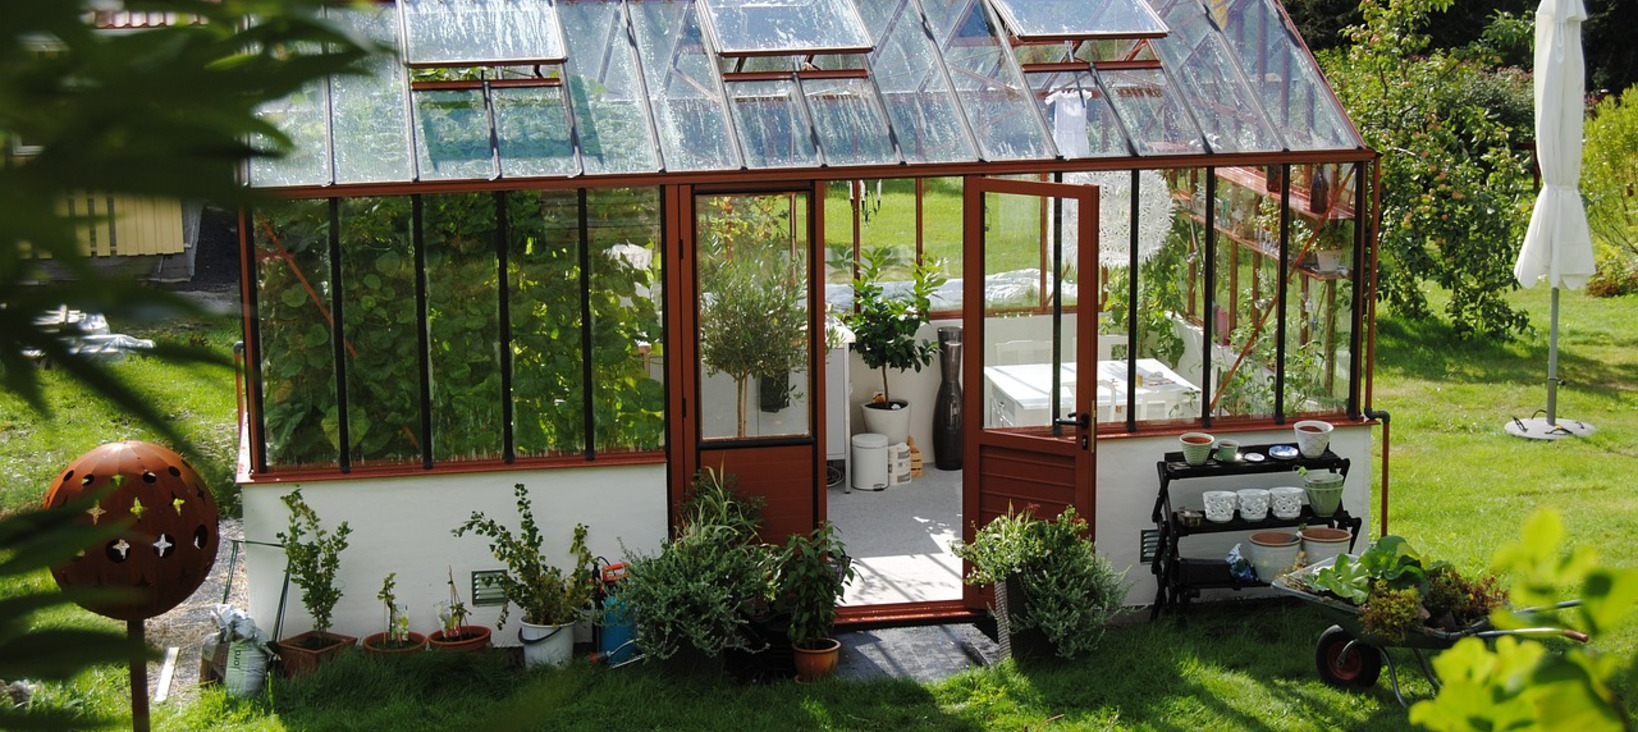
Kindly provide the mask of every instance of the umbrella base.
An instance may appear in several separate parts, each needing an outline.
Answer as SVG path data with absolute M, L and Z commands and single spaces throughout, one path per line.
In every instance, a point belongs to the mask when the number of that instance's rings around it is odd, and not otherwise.
M 1596 429 L 1591 425 L 1575 420 L 1559 418 L 1556 423 L 1549 423 L 1545 417 L 1534 417 L 1526 419 L 1513 418 L 1503 426 L 1508 434 L 1528 439 L 1553 441 L 1569 437 L 1584 437 L 1593 433 Z

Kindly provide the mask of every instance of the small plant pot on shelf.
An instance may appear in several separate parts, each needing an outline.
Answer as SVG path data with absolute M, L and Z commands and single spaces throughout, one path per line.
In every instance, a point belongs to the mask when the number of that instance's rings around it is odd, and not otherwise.
M 1328 517 L 1334 515 L 1341 506 L 1345 476 L 1339 473 L 1323 472 L 1308 472 L 1304 477 L 1304 486 L 1310 506 L 1317 517 Z
M 1331 423 L 1319 420 L 1303 420 L 1294 424 L 1293 429 L 1298 448 L 1302 456 L 1308 458 L 1318 458 L 1323 456 L 1328 448 L 1331 435 L 1334 427 Z
M 391 641 L 387 632 L 381 632 L 365 637 L 361 643 L 363 649 L 368 654 L 381 657 L 391 657 L 411 653 L 417 653 L 426 650 L 427 638 L 420 633 L 410 632 L 406 641 Z
M 1346 551 L 1352 538 L 1351 532 L 1345 529 L 1322 527 L 1309 527 L 1301 530 L 1302 544 L 1307 564 L 1312 565 L 1336 557 Z
M 484 649 L 490 646 L 492 632 L 487 626 L 464 625 L 457 627 L 454 633 L 448 635 L 444 630 L 435 631 L 427 639 L 432 650 L 440 652 L 453 653 L 471 652 Z
M 824 637 L 807 647 L 797 644 L 793 644 L 796 679 L 799 683 L 809 683 L 819 681 L 831 675 L 838 665 L 841 645 L 836 639 Z
M 1277 577 L 1290 571 L 1295 566 L 1301 546 L 1300 535 L 1283 531 L 1256 532 L 1250 536 L 1251 545 L 1250 558 L 1259 580 L 1270 583 Z
M 340 654 L 353 647 L 357 639 L 354 637 L 319 631 L 309 631 L 277 642 L 277 648 L 285 676 L 298 677 L 310 674 L 320 665 L 334 659 Z
M 1215 439 L 1211 434 L 1196 432 L 1183 433 L 1179 438 L 1183 455 L 1186 463 L 1191 466 L 1201 466 L 1206 464 L 1211 457 L 1215 446 Z

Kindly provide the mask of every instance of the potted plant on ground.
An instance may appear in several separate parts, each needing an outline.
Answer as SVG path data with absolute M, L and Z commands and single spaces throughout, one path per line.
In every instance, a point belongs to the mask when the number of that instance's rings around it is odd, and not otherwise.
M 569 549 L 575 563 L 566 570 L 547 564 L 541 552 L 544 540 L 533 514 L 527 489 L 519 482 L 514 489 L 520 521 L 516 532 L 479 512 L 473 512 L 468 520 L 452 531 L 457 538 L 469 532 L 489 539 L 489 548 L 492 554 L 506 564 L 507 572 L 495 578 L 506 601 L 496 627 L 504 628 L 511 606 L 516 604 L 521 616 L 519 638 L 524 645 L 525 664 L 530 666 L 542 664 L 562 665 L 573 655 L 573 626 L 589 606 L 597 583 L 596 563 L 585 544 L 587 526 L 577 523 Z
M 964 581 L 974 585 L 994 584 L 997 599 L 995 608 L 1004 652 L 1016 656 L 1045 655 L 1043 645 L 1052 649 L 1060 657 L 1073 658 L 1091 650 L 1102 636 L 1105 623 L 1119 612 L 1128 588 L 1123 572 L 1116 572 L 1085 537 L 1088 527 L 1070 505 L 1055 519 L 1039 519 L 1033 506 L 1018 512 L 1010 509 L 977 531 L 972 543 L 956 543 L 954 553 L 974 566 Z
M 798 682 L 817 681 L 831 675 L 839 660 L 840 643 L 830 636 L 834 624 L 837 604 L 854 572 L 842 542 L 836 537 L 834 526 L 828 522 L 823 522 L 809 535 L 791 535 L 778 558 L 778 587 L 780 601 L 789 605 L 790 613 L 790 639 L 794 652 Z
M 356 638 L 330 632 L 333 610 L 343 594 L 335 580 L 339 565 L 339 553 L 347 548 L 350 526 L 343 520 L 332 533 L 323 527 L 316 512 L 306 504 L 298 488 L 281 498 L 290 511 L 288 529 L 276 535 L 284 547 L 289 577 L 302 591 L 302 602 L 313 621 L 312 630 L 282 640 L 277 643 L 284 671 L 291 676 L 310 673 L 319 664 L 354 645 Z
M 398 604 L 395 592 L 395 584 L 396 572 L 387 575 L 377 596 L 383 603 L 386 613 L 386 630 L 364 637 L 362 645 L 366 652 L 378 656 L 388 656 L 424 650 L 426 645 L 426 638 L 421 634 L 409 630 L 410 624 L 409 618 L 402 605 Z
M 920 369 L 929 365 L 937 352 L 937 343 L 917 338 L 919 329 L 930 322 L 931 296 L 947 279 L 926 262 L 910 267 L 910 280 L 907 288 L 889 293 L 882 282 L 893 256 L 889 248 L 879 247 L 864 251 L 859 274 L 854 283 L 854 310 L 845 320 L 854 335 L 853 349 L 870 369 L 880 370 L 882 378 L 882 401 L 864 404 L 863 416 L 867 431 L 887 435 L 890 444 L 905 442 L 909 434 L 910 406 L 908 400 L 892 398 L 889 390 L 888 370 Z
M 442 652 L 469 652 L 488 647 L 490 643 L 491 630 L 485 626 L 467 624 L 470 613 L 462 600 L 453 577 L 453 570 L 449 568 L 448 582 L 449 600 L 439 610 L 441 628 L 428 636 L 428 642 L 433 649 Z

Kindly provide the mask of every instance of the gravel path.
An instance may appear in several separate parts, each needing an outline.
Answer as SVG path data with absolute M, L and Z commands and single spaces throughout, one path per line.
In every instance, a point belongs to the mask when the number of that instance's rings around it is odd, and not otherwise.
M 245 563 L 242 554 L 230 568 L 230 560 L 233 556 L 233 540 L 244 538 L 242 519 L 224 518 L 219 523 L 220 541 L 215 565 L 200 587 L 186 600 L 168 612 L 147 621 L 145 633 L 149 645 L 163 651 L 171 646 L 179 649 L 166 704 L 186 705 L 197 699 L 199 675 L 201 641 L 217 629 L 210 610 L 226 596 L 228 603 L 243 610 L 247 608 Z M 150 698 L 158 696 L 162 662 L 149 663 L 148 679 Z

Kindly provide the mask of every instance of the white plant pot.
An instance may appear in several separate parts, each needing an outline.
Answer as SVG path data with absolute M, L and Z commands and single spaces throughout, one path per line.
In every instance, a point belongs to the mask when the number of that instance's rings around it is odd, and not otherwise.
M 1297 445 L 1303 457 L 1318 458 L 1323 456 L 1328 447 L 1330 436 L 1334 428 L 1331 423 L 1319 420 L 1304 420 L 1293 424 L 1293 430 Z
M 1344 529 L 1308 527 L 1301 534 L 1306 564 L 1313 565 L 1340 555 L 1346 551 L 1352 538 L 1351 533 Z
M 893 445 L 907 442 L 910 433 L 911 405 L 905 400 L 893 400 L 890 404 L 901 405 L 896 409 L 883 409 L 867 404 L 861 409 L 866 432 L 880 434 L 887 437 L 889 445 Z
M 1250 538 L 1250 560 L 1256 571 L 1259 581 L 1272 582 L 1275 578 L 1292 570 L 1302 546 L 1298 534 L 1281 531 L 1270 531 L 1253 534 Z
M 523 643 L 525 666 L 549 665 L 558 666 L 566 664 L 573 657 L 574 635 L 573 624 L 557 625 L 538 625 L 520 621 L 519 640 Z

